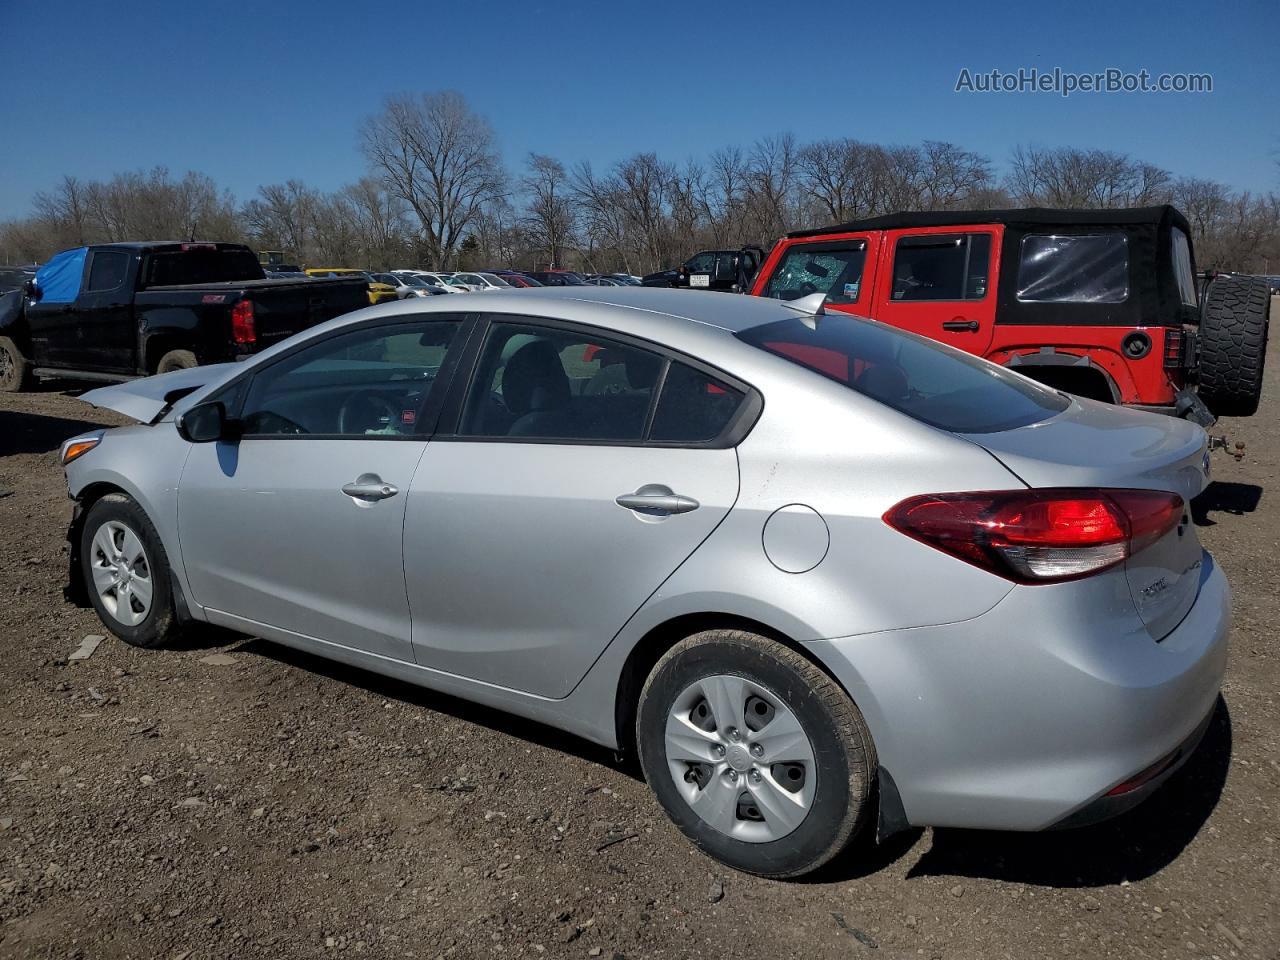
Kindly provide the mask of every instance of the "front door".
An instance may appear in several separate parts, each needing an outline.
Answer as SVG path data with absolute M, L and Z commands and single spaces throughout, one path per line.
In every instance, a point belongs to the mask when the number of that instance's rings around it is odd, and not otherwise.
M 423 457 L 410 492 L 405 529 L 405 570 L 413 616 L 413 646 L 419 665 L 545 697 L 567 696 L 623 625 L 718 525 L 733 505 L 738 491 L 737 455 L 724 439 L 745 399 L 745 392 L 702 370 L 584 328 L 511 321 L 491 324 L 455 431 L 434 440 Z
M 1000 242 L 1004 227 L 993 225 L 886 231 L 883 236 L 872 314 L 876 320 L 934 339 L 982 357 L 993 341 Z
M 137 254 L 123 251 L 98 249 L 91 252 L 87 278 L 75 305 L 76 331 L 80 356 L 74 363 L 76 367 L 120 373 L 139 372 L 136 354 L 139 340 L 133 310 L 133 288 L 129 282 L 131 261 Z
M 825 307 L 870 317 L 874 275 L 880 236 L 876 231 L 825 237 L 820 240 L 787 242 L 769 257 L 753 287 L 754 295 L 784 300 L 794 300 L 822 293 Z
M 178 500 L 179 528 L 193 600 L 251 629 L 256 623 L 395 659 L 411 660 L 409 610 L 402 565 L 402 533 L 410 484 L 427 444 L 436 406 L 463 323 L 455 314 L 388 322 L 324 339 L 289 354 L 212 399 L 222 399 L 238 414 L 245 435 L 237 443 L 194 444 L 181 477 Z

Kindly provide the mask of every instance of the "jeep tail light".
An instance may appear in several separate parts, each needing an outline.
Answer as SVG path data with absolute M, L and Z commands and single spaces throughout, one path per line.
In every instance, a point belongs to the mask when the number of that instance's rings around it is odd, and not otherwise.
M 1167 369 L 1177 369 L 1184 366 L 1184 332 L 1179 328 L 1168 328 L 1165 333 L 1163 357 L 1163 366 Z
M 241 300 L 234 305 L 231 312 L 231 329 L 233 342 L 242 345 L 255 344 L 257 337 L 253 303 L 248 300 Z
M 925 495 L 906 499 L 884 514 L 883 520 L 897 531 L 974 565 L 1019 583 L 1049 583 L 1080 578 L 1113 567 L 1160 539 L 1180 522 L 1184 503 L 1179 495 L 1161 491 L 1060 488 L 1054 489 Z

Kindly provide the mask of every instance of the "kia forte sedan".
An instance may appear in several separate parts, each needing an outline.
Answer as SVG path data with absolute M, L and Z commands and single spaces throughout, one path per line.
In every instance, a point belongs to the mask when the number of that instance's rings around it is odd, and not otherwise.
M 205 621 L 500 708 L 636 754 L 660 804 L 691 841 L 726 864 L 761 875 L 793 878 L 823 865 L 870 825 L 882 836 L 911 825 L 1033 830 L 1090 822 L 1128 808 L 1150 793 L 1193 752 L 1217 700 L 1227 654 L 1229 595 L 1224 575 L 1198 541 L 1186 504 L 1207 482 L 1206 434 L 1191 423 L 1072 398 L 941 344 L 845 314 L 824 314 L 821 303 L 581 286 L 508 297 L 414 299 L 371 307 L 306 331 L 242 363 L 185 370 L 84 395 L 144 422 L 72 438 L 61 452 L 76 509 L 71 530 L 73 583 L 121 640 L 157 647 L 189 621 Z

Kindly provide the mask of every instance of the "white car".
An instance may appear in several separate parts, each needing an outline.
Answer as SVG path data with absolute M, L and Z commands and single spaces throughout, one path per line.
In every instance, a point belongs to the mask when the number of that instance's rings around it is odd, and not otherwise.
M 453 275 L 455 282 L 462 284 L 472 291 L 501 290 L 507 290 L 514 289 L 512 285 L 500 276 L 496 274 L 484 272 L 468 272 L 466 273 L 457 273 Z
M 429 285 L 438 287 L 449 293 L 456 293 L 469 292 L 468 288 L 456 282 L 451 274 L 416 270 L 394 270 L 393 274 L 404 276 L 414 276 Z

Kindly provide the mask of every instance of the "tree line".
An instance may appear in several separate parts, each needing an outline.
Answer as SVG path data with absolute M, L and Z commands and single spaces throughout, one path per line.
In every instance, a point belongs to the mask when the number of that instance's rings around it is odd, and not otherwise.
M 674 265 L 699 248 L 768 245 L 788 230 L 899 211 L 1027 206 L 1105 208 L 1174 202 L 1191 221 L 1200 266 L 1249 272 L 1280 272 L 1280 196 L 1238 191 L 1213 180 L 1175 175 L 1156 165 L 1110 150 L 1018 146 L 1000 176 L 990 156 L 933 139 L 914 145 L 882 145 L 845 137 L 802 143 L 788 132 L 717 150 L 705 158 L 676 161 L 640 151 L 598 171 L 590 164 L 531 152 L 516 171 L 503 166 L 493 129 L 454 91 L 390 97 L 358 130 L 369 170 L 360 180 L 329 193 L 296 180 L 264 185 L 243 204 L 201 172 L 175 178 L 163 167 L 88 182 L 69 176 L 34 197 L 31 216 L 0 224 L 0 261 L 41 262 L 57 250 L 86 243 L 141 239 L 210 239 L 245 242 L 258 249 L 281 250 L 290 262 L 383 269 L 406 267 L 457 269 L 507 265 L 520 269 L 571 268 L 594 272 L 642 273 Z

